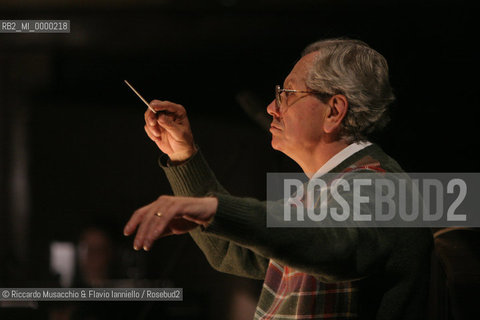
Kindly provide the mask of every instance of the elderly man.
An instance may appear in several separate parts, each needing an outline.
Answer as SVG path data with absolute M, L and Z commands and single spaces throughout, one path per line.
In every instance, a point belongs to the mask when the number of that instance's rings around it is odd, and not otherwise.
M 430 232 L 423 229 L 375 228 L 266 228 L 267 203 L 255 199 L 234 197 L 223 188 L 212 173 L 194 142 L 185 110 L 182 106 L 171 102 L 154 100 L 151 105 L 158 113 L 147 110 L 145 130 L 148 135 L 168 157 L 160 161 L 176 196 L 160 196 L 156 201 L 136 211 L 125 227 L 125 235 L 131 235 L 138 226 L 133 248 L 149 250 L 156 239 L 164 236 L 189 232 L 214 268 L 220 271 L 256 279 L 265 279 L 255 315 L 255 319 L 423 319 L 427 293 L 431 238 Z M 276 98 L 266 109 L 273 119 L 271 124 L 272 146 L 296 161 L 309 177 L 356 168 L 367 168 L 384 172 L 402 172 L 400 166 L 377 146 L 367 141 L 369 133 L 385 124 L 385 109 L 394 99 L 388 78 L 388 67 L 384 57 L 364 43 L 356 40 L 330 39 L 310 44 L 285 80 L 284 87 L 276 86 Z

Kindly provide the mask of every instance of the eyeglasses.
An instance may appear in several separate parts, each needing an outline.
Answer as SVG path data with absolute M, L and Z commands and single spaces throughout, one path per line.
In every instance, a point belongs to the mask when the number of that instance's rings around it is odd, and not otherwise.
M 276 85 L 275 88 L 275 94 L 276 104 L 277 110 L 281 111 L 285 111 L 285 107 L 289 107 L 287 106 L 286 106 L 282 108 L 282 102 L 283 102 L 281 93 L 282 94 L 283 92 L 288 93 L 302 93 L 315 94 L 324 97 L 328 97 L 332 95 L 324 93 L 323 92 L 308 90 L 303 90 L 285 89 L 280 87 L 280 85 Z M 291 104 L 292 105 L 302 98 L 304 97 L 301 97 Z M 287 102 L 286 100 L 285 103 Z

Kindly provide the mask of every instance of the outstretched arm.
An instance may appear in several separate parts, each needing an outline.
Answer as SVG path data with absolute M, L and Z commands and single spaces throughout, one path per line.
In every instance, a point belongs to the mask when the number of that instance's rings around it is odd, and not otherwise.
M 183 198 L 163 196 L 151 204 L 137 210 L 127 224 L 124 231 L 126 235 L 132 234 L 138 224 L 140 224 L 133 246 L 137 249 L 143 248 L 148 250 L 155 239 L 159 237 L 157 224 L 165 213 L 156 211 L 155 203 L 168 201 L 178 203 L 180 210 L 192 210 L 202 214 L 194 219 L 176 216 L 169 224 L 168 229 L 163 235 L 178 234 L 189 232 L 212 266 L 217 270 L 238 275 L 262 280 L 268 266 L 268 259 L 244 247 L 227 240 L 207 234 L 201 231 L 199 226 L 209 222 L 209 215 L 216 210 L 216 198 L 210 197 L 204 198 L 210 192 L 228 193 L 225 189 L 220 185 L 195 145 L 186 112 L 183 106 L 171 102 L 154 100 L 150 104 L 157 114 L 148 109 L 145 113 L 145 130 L 150 139 L 155 142 L 159 149 L 167 155 L 162 166 L 166 173 L 176 196 L 193 196 L 198 198 Z M 151 236 L 142 236 L 151 232 Z M 144 225 L 139 223 L 145 219 Z

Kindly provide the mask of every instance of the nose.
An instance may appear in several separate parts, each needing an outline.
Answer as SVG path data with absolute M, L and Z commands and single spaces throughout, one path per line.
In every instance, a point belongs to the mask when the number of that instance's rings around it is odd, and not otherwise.
M 278 110 L 277 106 L 276 105 L 276 100 L 274 99 L 267 107 L 267 111 L 271 116 L 279 118 L 278 117 L 280 116 Z

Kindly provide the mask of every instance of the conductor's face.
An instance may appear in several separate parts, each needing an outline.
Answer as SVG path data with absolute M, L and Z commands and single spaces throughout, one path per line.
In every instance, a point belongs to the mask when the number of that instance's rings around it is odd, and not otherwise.
M 267 106 L 267 112 L 273 117 L 270 130 L 272 134 L 272 147 L 277 150 L 281 151 L 290 157 L 294 160 L 308 154 L 316 147 L 323 136 L 323 123 L 329 106 L 318 99 L 314 94 L 308 93 L 309 89 L 306 86 L 305 81 L 309 71 L 312 66 L 316 52 L 304 56 L 299 60 L 285 80 L 282 88 L 308 92 L 281 92 L 280 97 L 280 101 L 275 100 Z

